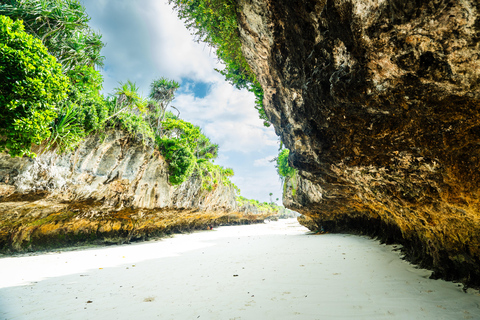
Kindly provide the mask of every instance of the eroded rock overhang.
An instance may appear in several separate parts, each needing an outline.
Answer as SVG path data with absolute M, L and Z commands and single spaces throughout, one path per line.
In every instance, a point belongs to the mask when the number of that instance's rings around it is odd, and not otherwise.
M 480 285 L 480 78 L 480 3 L 475 0 L 456 1 L 440 0 L 371 0 L 365 1 L 343 0 L 293 1 L 240 0 L 239 20 L 243 51 L 265 92 L 265 109 L 278 134 L 291 152 L 290 163 L 299 170 L 299 175 L 287 183 L 284 204 L 312 218 L 318 226 L 322 225 L 333 230 L 351 229 L 389 236 L 405 244 L 417 260 L 433 267 L 438 276 L 460 280 L 467 284 Z

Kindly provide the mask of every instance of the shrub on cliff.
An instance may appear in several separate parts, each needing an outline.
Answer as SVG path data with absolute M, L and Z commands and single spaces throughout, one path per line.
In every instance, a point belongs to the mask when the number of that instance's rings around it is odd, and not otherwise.
M 234 171 L 230 168 L 225 168 L 222 166 L 214 164 L 204 159 L 197 159 L 197 163 L 195 167 L 194 173 L 202 180 L 202 188 L 207 191 L 212 191 L 220 184 L 232 187 L 238 195 L 240 193 L 240 189 L 231 182 L 229 178 L 234 176 Z
M 275 167 L 277 168 L 277 172 L 278 174 L 282 179 L 282 180 L 288 177 L 292 177 L 295 173 L 295 169 L 289 166 L 288 162 L 289 150 L 290 149 L 282 149 L 280 153 L 276 159 L 276 163 Z
M 56 118 L 55 108 L 66 96 L 68 84 L 67 79 L 62 73 L 61 65 L 57 63 L 55 57 L 51 56 L 41 41 L 26 33 L 22 21 L 15 21 L 5 16 L 0 16 L 0 79 L 0 106 L 1 110 L 0 119 L 0 151 L 6 151 L 12 156 L 36 156 L 31 150 L 32 144 L 39 144 L 50 136 L 50 124 Z
M 239 189 L 228 179 L 235 174 L 232 169 L 213 164 L 211 161 L 217 157 L 218 151 L 218 145 L 211 143 L 210 139 L 203 134 L 200 128 L 186 121 L 168 115 L 161 123 L 162 131 L 162 135 L 157 135 L 156 139 L 161 151 L 169 166 L 169 179 L 171 184 L 176 185 L 180 184 L 194 174 L 202 180 L 202 188 L 208 191 L 212 191 L 220 184 L 231 186 L 235 190 L 239 193 Z
M 87 134 L 93 131 L 102 129 L 106 120 L 110 113 L 110 108 L 108 103 L 100 92 L 103 82 L 103 78 L 99 71 L 95 70 L 94 67 L 85 65 L 78 65 L 66 73 L 70 80 L 68 95 L 68 102 L 74 104 L 77 110 L 76 119 L 77 123 L 82 126 L 86 134 Z
M 196 159 L 191 150 L 184 142 L 179 139 L 171 138 L 159 138 L 159 144 L 162 154 L 165 158 L 168 164 L 169 172 L 169 180 L 172 185 L 176 185 L 180 184 L 190 177 L 193 171 Z
M 161 151 L 169 165 L 170 183 L 174 185 L 180 184 L 188 178 L 192 174 L 196 162 L 196 158 L 193 152 L 196 148 L 197 140 L 200 136 L 200 130 L 190 123 L 180 119 L 167 118 L 162 122 L 162 127 L 163 135 L 156 138 Z

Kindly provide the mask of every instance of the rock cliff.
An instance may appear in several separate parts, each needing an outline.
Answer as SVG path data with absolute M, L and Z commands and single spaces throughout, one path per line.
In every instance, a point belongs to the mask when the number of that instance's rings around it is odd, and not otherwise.
M 19 251 L 79 244 L 91 242 L 98 243 L 120 243 L 168 233 L 230 223 L 242 223 L 259 222 L 272 213 L 260 212 L 254 208 L 244 208 L 237 205 L 234 187 L 218 183 L 211 192 L 203 189 L 201 178 L 194 175 L 180 186 L 171 186 L 168 182 L 167 165 L 160 153 L 152 147 L 137 141 L 121 131 L 112 131 L 102 135 L 92 136 L 86 139 L 74 152 L 62 155 L 51 152 L 44 153 L 34 159 L 26 158 L 12 158 L 5 154 L 0 154 L 0 251 Z
M 319 0 L 297 1 L 240 0 L 239 21 L 243 52 L 264 90 L 265 110 L 277 133 L 290 151 L 289 163 L 299 170 L 298 175 L 287 182 L 284 202 L 287 206 L 308 216 L 316 226 L 332 231 L 352 230 L 382 236 L 385 240 L 402 242 L 411 259 L 433 268 L 435 276 L 458 280 L 468 285 L 480 287 L 480 3 L 476 0 Z

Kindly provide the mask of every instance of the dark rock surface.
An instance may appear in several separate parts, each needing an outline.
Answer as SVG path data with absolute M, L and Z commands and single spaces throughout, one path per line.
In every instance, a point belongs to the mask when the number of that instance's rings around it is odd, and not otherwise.
M 332 231 L 352 230 L 381 236 L 386 239 L 402 242 L 414 260 L 433 268 L 436 276 L 457 280 L 472 286 L 480 286 L 480 2 L 476 0 L 327 0 L 293 1 L 241 0 L 239 18 L 244 53 L 265 92 L 265 109 L 278 134 L 291 152 L 290 162 L 300 173 L 287 183 L 284 204 L 310 217 L 316 224 Z

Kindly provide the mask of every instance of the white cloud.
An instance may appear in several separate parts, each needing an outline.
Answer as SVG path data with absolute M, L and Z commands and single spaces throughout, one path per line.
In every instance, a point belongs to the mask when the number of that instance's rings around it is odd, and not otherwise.
M 196 124 L 201 126 L 205 134 L 211 138 L 211 140 L 219 144 L 221 151 L 238 151 L 246 153 L 263 149 L 266 147 L 278 145 L 278 139 L 275 134 L 273 128 L 267 128 L 263 126 L 263 121 L 259 119 L 257 111 L 254 108 L 254 98 L 253 94 L 244 90 L 237 90 L 223 80 L 215 82 L 207 95 L 203 98 L 195 98 L 193 94 L 180 94 L 172 104 L 181 111 L 181 117 Z
M 163 1 L 153 0 L 148 0 L 139 7 L 138 11 L 148 27 L 150 42 L 150 53 L 157 68 L 162 71 L 162 76 L 178 79 L 181 77 L 187 77 L 205 82 L 209 82 L 217 78 L 214 69 L 222 67 L 215 58 L 214 50 L 202 43 L 196 43 L 194 38 L 185 27 L 182 21 L 177 18 L 172 6 Z
M 253 166 L 258 167 L 265 167 L 274 166 L 274 165 L 272 161 L 276 156 L 267 156 L 267 157 L 255 160 L 253 164 Z

